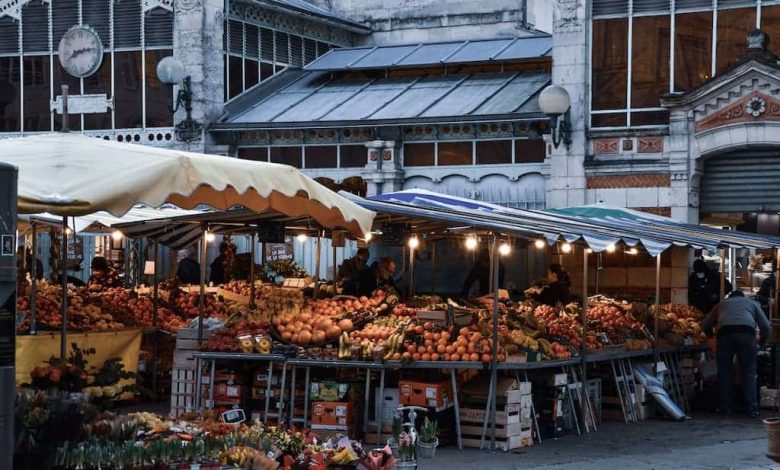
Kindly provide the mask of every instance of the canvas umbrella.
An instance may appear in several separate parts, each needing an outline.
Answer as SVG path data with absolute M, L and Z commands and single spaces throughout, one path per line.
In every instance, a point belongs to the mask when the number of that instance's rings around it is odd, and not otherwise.
M 323 227 L 344 229 L 359 237 L 370 231 L 375 214 L 333 192 L 289 166 L 263 162 L 249 161 L 110 141 L 70 133 L 52 133 L 0 140 L 0 160 L 18 167 L 18 213 L 37 213 L 46 212 L 63 217 L 63 232 L 67 225 L 67 216 L 81 216 L 101 211 L 120 217 L 137 204 L 154 207 L 170 204 L 185 209 L 206 205 L 222 211 L 240 205 L 256 212 L 274 211 L 293 217 L 310 217 Z M 63 261 L 61 276 L 63 281 L 62 356 L 65 352 L 67 328 L 67 278 Z M 67 240 L 63 235 L 62 257 L 67 255 Z

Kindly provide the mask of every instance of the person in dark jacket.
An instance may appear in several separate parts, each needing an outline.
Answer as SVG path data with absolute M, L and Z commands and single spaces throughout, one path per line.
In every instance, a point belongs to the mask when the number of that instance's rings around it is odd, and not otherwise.
M 348 283 L 350 279 L 354 277 L 357 273 L 366 268 L 369 256 L 369 250 L 366 248 L 360 248 L 353 257 L 345 260 L 338 269 L 338 281 L 341 282 Z
M 461 293 L 461 297 L 468 298 L 474 282 L 478 282 L 477 296 L 484 296 L 490 292 L 491 267 L 490 258 L 490 253 L 488 249 L 483 249 L 464 282 Z M 498 289 L 503 288 L 505 271 L 503 264 L 499 260 L 499 274 Z
M 178 257 L 179 259 L 177 271 L 177 276 L 181 284 L 200 284 L 200 263 L 195 258 L 193 253 L 188 250 L 180 250 Z
M 706 314 L 720 301 L 720 276 L 718 272 L 710 270 L 702 259 L 697 259 L 693 265 L 693 271 L 689 277 L 688 290 L 688 297 L 689 305 L 693 306 Z M 725 292 L 730 292 L 733 290 L 730 282 L 725 279 Z
M 219 247 L 219 254 L 213 261 L 210 266 L 211 270 L 211 283 L 216 286 L 225 283 L 225 256 L 228 250 L 228 243 L 222 242 Z
M 772 272 L 767 278 L 762 281 L 760 288 L 756 295 L 762 298 L 762 303 L 768 303 L 769 300 L 773 298 L 773 294 L 776 288 L 776 274 L 777 266 L 775 260 L 772 267 Z
M 122 286 L 118 278 L 115 270 L 109 266 L 106 258 L 99 256 L 95 256 L 91 263 L 91 275 L 88 281 L 89 290 L 104 290 L 110 288 Z
M 395 261 L 389 257 L 383 257 L 376 263 L 371 266 L 364 268 L 349 280 L 344 289 L 344 294 L 359 297 L 363 296 L 370 297 L 377 289 L 398 291 L 393 278 L 396 267 Z
M 725 299 L 715 306 L 702 323 L 702 330 L 710 337 L 717 325 L 716 359 L 718 368 L 719 411 L 727 415 L 731 413 L 732 392 L 733 360 L 736 354 L 740 366 L 745 403 L 748 416 L 759 417 L 759 409 L 757 397 L 757 329 L 763 342 L 768 336 L 770 331 L 770 325 L 763 311 L 757 303 L 744 297 L 742 291 L 733 291 Z
M 548 285 L 544 286 L 541 290 L 535 293 L 531 292 L 530 297 L 534 300 L 544 305 L 555 306 L 559 304 L 564 305 L 568 304 L 571 296 L 570 291 L 571 282 L 569 274 L 561 265 L 556 263 L 549 266 L 547 276 Z
M 26 251 L 23 247 L 19 247 L 17 254 L 17 266 L 18 272 L 21 278 L 26 278 L 26 274 L 30 274 L 32 278 L 32 267 L 34 262 L 36 266 L 35 273 L 36 280 L 39 281 L 43 280 L 43 265 L 40 259 L 36 255 L 34 258 L 32 251 L 28 249 Z

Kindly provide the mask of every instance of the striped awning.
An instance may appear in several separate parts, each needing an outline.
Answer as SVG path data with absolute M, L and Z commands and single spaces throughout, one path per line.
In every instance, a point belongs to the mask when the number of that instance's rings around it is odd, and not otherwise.
M 68 217 L 68 226 L 77 233 L 104 233 L 114 230 L 114 225 L 125 223 L 148 221 L 162 222 L 171 218 L 185 216 L 190 216 L 203 213 L 200 211 L 179 209 L 174 207 L 157 209 L 139 205 L 134 207 L 120 218 L 105 212 L 98 212 L 84 216 L 76 217 Z M 26 230 L 33 222 L 41 228 L 53 228 L 60 229 L 62 225 L 62 216 L 46 213 L 38 214 L 19 214 L 18 218 L 20 230 Z

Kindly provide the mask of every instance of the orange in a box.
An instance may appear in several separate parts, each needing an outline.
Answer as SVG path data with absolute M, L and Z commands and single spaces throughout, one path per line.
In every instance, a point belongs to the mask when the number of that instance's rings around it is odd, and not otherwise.
M 408 405 L 441 408 L 451 405 L 451 401 L 452 393 L 450 381 L 434 382 L 425 382 L 405 381 L 403 380 L 399 382 L 399 403 L 403 405 Z
M 348 426 L 353 424 L 354 416 L 352 403 L 348 402 L 312 402 L 312 418 L 311 423 L 316 425 L 339 426 Z

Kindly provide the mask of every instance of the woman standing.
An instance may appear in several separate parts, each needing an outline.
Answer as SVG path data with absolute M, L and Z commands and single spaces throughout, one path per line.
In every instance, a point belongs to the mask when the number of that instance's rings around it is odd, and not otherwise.
M 534 300 L 544 305 L 555 306 L 559 304 L 566 305 L 570 300 L 570 289 L 571 281 L 569 275 L 561 265 L 556 263 L 549 266 L 547 276 L 548 284 L 540 289 L 530 289 L 526 291 L 528 296 Z

